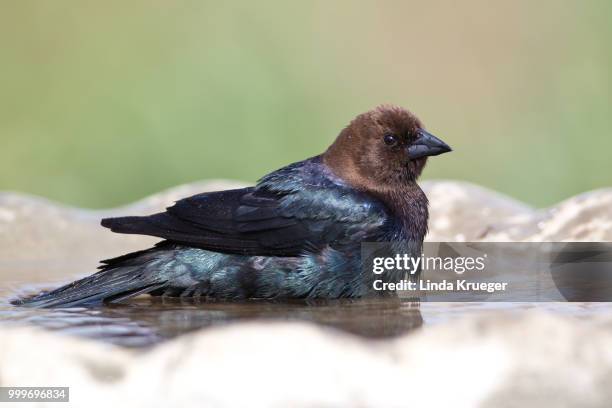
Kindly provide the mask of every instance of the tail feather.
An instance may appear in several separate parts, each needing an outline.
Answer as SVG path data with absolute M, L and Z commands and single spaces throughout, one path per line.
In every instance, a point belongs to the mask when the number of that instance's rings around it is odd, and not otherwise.
M 168 285 L 168 276 L 160 271 L 159 265 L 168 257 L 163 256 L 167 251 L 160 250 L 159 246 L 148 250 L 137 252 L 108 260 L 101 266 L 101 270 L 91 275 L 48 292 L 44 292 L 31 297 L 16 300 L 12 304 L 30 307 L 67 307 L 105 302 L 116 302 L 164 288 Z

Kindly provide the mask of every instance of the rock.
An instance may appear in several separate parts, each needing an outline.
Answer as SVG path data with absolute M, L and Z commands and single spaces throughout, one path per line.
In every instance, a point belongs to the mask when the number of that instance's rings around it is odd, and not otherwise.
M 274 323 L 257 321 L 203 330 L 166 342 L 143 353 L 33 328 L 0 326 L 0 386 L 70 386 L 73 406 L 205 406 L 216 407 L 241 406 L 335 406 L 386 407 L 400 406 L 507 407 L 570 406 L 590 407 L 608 406 L 612 398 L 612 320 L 592 317 L 581 319 L 552 315 L 533 307 L 532 311 L 472 313 L 461 319 L 448 318 L 432 326 L 426 319 L 424 328 L 392 340 L 373 341 L 306 323 Z M 101 211 L 74 209 L 39 198 L 13 193 L 0 193 L 0 280 L 6 289 L 0 289 L 0 298 L 14 293 L 13 282 L 46 282 L 69 279 L 95 269 L 98 260 L 153 245 L 154 238 L 113 234 L 98 226 L 101 217 L 158 212 L 179 198 L 200 192 L 236 187 L 243 183 L 219 181 L 180 186 L 124 207 Z M 569 199 L 551 208 L 538 210 L 504 196 L 468 183 L 442 181 L 422 183 L 432 205 L 428 241 L 612 241 L 612 189 L 598 190 Z M 447 316 L 459 315 L 455 306 L 447 308 Z M 9 306 L 2 306 L 0 313 L 11 314 Z
M 190 184 L 169 189 L 129 205 L 109 210 L 90 210 L 74 208 L 56 203 L 43 198 L 8 192 L 0 193 L 0 258 L 5 262 L 12 262 L 19 268 L 20 263 L 27 262 L 30 266 L 35 262 L 45 266 L 46 272 L 43 278 L 50 280 L 50 273 L 64 277 L 95 270 L 99 260 L 142 249 L 154 244 L 158 238 L 134 235 L 114 234 L 99 225 L 102 218 L 125 215 L 144 215 L 160 211 L 180 198 L 201 192 L 241 187 L 245 183 L 218 180 Z M 66 270 L 66 256 L 70 256 L 70 262 Z
M 544 215 L 539 222 L 539 230 L 527 239 L 534 241 L 612 241 L 612 189 L 602 189 L 579 195 L 569 199 L 547 210 L 543 210 Z
M 430 203 L 430 220 L 429 233 L 426 239 L 433 242 L 454 241 L 486 241 L 517 242 L 521 241 L 542 242 L 583 241 L 612 241 L 612 189 L 601 189 L 579 195 L 547 209 L 537 210 L 503 195 L 469 183 L 445 181 L 423 182 L 423 189 L 427 193 Z
M 203 331 L 171 341 L 143 354 L 31 329 L 4 329 L 0 341 L 0 385 L 44 385 L 69 386 L 73 406 L 106 407 L 113 403 L 117 406 L 296 407 L 392 407 L 396 406 L 511 407 L 568 406 L 593 407 L 605 406 L 612 398 L 612 326 L 609 320 L 585 322 L 531 312 L 531 313 L 482 315 L 426 329 L 393 341 L 380 342 L 364 341 L 349 335 L 300 323 L 247 323 Z
M 570 199 L 548 209 L 537 210 L 503 195 L 469 183 L 447 181 L 423 182 L 423 187 L 429 198 L 431 216 L 427 241 L 583 241 L 612 240 L 612 189 L 594 191 Z M 0 259 L 16 261 L 25 260 L 29 261 L 38 260 L 53 263 L 61 263 L 66 254 L 85 260 L 81 266 L 89 265 L 94 268 L 98 260 L 149 246 L 156 242 L 155 238 L 130 235 L 113 234 L 99 226 L 100 218 L 123 215 L 142 215 L 160 211 L 180 198 L 201 192 L 240 187 L 246 183 L 231 181 L 209 181 L 176 187 L 154 195 L 130 205 L 110 210 L 84 210 L 61 205 L 41 198 L 15 193 L 0 193 Z
M 507 233 L 517 224 L 524 227 L 512 234 L 517 235 L 528 235 L 525 226 L 529 225 L 524 221 L 530 220 L 537 216 L 537 211 L 528 206 L 503 195 L 466 182 L 445 181 L 423 182 L 422 187 L 428 197 L 430 204 L 430 219 L 429 232 L 426 240 L 434 242 L 457 241 L 477 241 L 486 240 L 493 230 L 500 229 Z

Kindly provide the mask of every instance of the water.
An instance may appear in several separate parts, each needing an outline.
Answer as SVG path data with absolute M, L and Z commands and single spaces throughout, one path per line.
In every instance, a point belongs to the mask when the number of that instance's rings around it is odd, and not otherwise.
M 368 338 L 390 338 L 429 326 L 461 318 L 466 315 L 484 311 L 498 311 L 543 310 L 579 319 L 585 319 L 612 312 L 611 303 L 509 303 L 505 302 L 455 303 L 420 303 L 396 299 L 374 299 L 354 300 L 273 302 L 269 301 L 213 302 L 146 297 L 137 298 L 127 303 L 89 308 L 35 309 L 14 307 L 8 301 L 21 294 L 36 292 L 44 288 L 48 289 L 72 279 L 75 275 L 65 272 L 77 270 L 81 267 L 74 264 L 64 265 L 60 262 L 54 265 L 29 264 L 24 262 L 17 264 L 0 263 L 0 325 L 30 325 L 68 334 L 90 338 L 127 347 L 147 347 L 195 330 L 223 325 L 239 321 L 267 320 L 286 321 L 305 321 Z

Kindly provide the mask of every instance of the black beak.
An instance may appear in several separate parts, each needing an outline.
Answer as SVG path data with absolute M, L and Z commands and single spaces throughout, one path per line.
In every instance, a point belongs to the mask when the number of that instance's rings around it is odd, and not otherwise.
M 439 155 L 453 150 L 448 145 L 438 138 L 422 129 L 418 131 L 418 137 L 407 149 L 407 154 L 410 160 L 417 159 L 422 157 Z

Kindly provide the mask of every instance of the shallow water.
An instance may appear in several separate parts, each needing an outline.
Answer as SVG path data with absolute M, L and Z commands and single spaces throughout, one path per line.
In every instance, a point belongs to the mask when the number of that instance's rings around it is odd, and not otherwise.
M 88 308 L 40 309 L 14 307 L 8 302 L 19 295 L 54 287 L 71 279 L 64 271 L 76 270 L 75 264 L 65 268 L 60 263 L 46 266 L 46 270 L 41 264 L 19 265 L 0 264 L 0 324 L 19 325 L 30 325 L 128 347 L 147 347 L 198 329 L 223 325 L 238 321 L 262 320 L 304 321 L 370 338 L 390 338 L 424 327 L 456 319 L 472 313 L 497 310 L 514 311 L 536 309 L 581 319 L 612 313 L 612 303 L 573 303 L 551 302 L 546 303 L 470 302 L 440 303 L 436 302 L 418 303 L 413 301 L 396 299 L 372 299 L 358 300 L 273 302 L 267 301 L 223 302 L 203 302 L 165 298 L 141 297 L 128 303 Z

